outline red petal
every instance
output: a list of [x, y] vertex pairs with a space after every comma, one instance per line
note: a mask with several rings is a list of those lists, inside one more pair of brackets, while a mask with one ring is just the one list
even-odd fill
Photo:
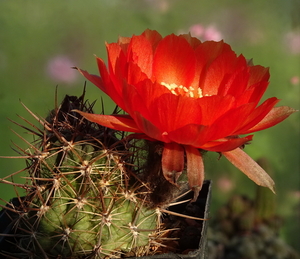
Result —
[[[208, 67], [205, 74], [202, 75], [203, 77], [201, 81], [202, 94], [205, 95], [213, 95], [217, 94], [220, 86], [226, 75], [226, 77], [235, 70], [236, 64], [237, 63], [239, 59], [237, 59], [236, 55], [233, 51], [229, 52], [230, 51], [223, 53], [216, 58]], [[246, 62], [245, 59], [244, 62]]]
[[151, 44], [153, 49], [153, 53], [156, 48], [158, 44], [162, 39], [162, 37], [157, 31], [153, 30], [150, 30], [149, 29], [145, 30], [142, 34], [143, 36], [147, 38], [147, 39]]
[[154, 55], [153, 68], [153, 74], [157, 82], [160, 83], [165, 82], [163, 83], [181, 85], [188, 87], [194, 81], [196, 61], [194, 51], [187, 41], [184, 38], [176, 36], [172, 34], [166, 37], [160, 41], [157, 47], [156, 51]]
[[227, 138], [223, 140], [215, 141], [208, 142], [200, 147], [199, 148], [210, 151], [219, 152], [224, 152], [232, 150], [242, 146], [252, 140], [253, 136], [254, 135], [250, 135], [242, 138]]
[[[215, 95], [211, 96], [205, 96], [201, 98], [197, 99], [198, 105], [199, 107], [199, 113], [201, 108], [201, 113], [199, 116], [199, 118], [201, 114], [201, 116], [200, 124], [205, 125], [212, 125], [217, 119], [230, 110], [235, 107], [235, 101], [234, 97], [229, 95], [227, 96], [221, 96]], [[195, 113], [198, 113], [198, 111], [195, 111]]]
[[174, 184], [175, 184], [178, 178], [181, 174], [184, 168], [184, 150], [181, 146], [176, 143], [165, 143], [162, 155], [162, 169], [164, 177], [170, 182]]
[[206, 141], [206, 134], [204, 133], [207, 128], [207, 127], [203, 125], [193, 124], [189, 124], [185, 126], [170, 132], [168, 132], [168, 136], [170, 140], [178, 143], [186, 145], [190, 145], [196, 147], [203, 145]]
[[[152, 120], [162, 131], [171, 132], [190, 124], [209, 125], [213, 124], [215, 120], [231, 109], [234, 104], [234, 98], [231, 96], [209, 96], [197, 99], [182, 96], [178, 96], [168, 93], [160, 96], [157, 93], [156, 98], [152, 99], [152, 103], [149, 104], [148, 108], [151, 112], [152, 116], [151, 122]], [[148, 99], [143, 100], [144, 104], [151, 100], [151, 95], [147, 95]], [[136, 107], [138, 107], [138, 101], [134, 102]], [[190, 136], [193, 140], [197, 136]]]
[[102, 59], [98, 58], [97, 57], [97, 61], [99, 72], [103, 81], [103, 86], [101, 89], [99, 85], [98, 87], [106, 93], [117, 105], [126, 111], [124, 103], [124, 100], [122, 96], [122, 84], [120, 83], [115, 83], [113, 84], [111, 80], [115, 76], [110, 77], [105, 64]]
[[116, 70], [115, 72], [117, 61], [119, 58], [122, 52], [122, 50], [121, 46], [117, 43], [109, 43], [111, 44], [106, 44], [108, 59], [108, 64], [110, 73], [112, 73], [116, 74]]
[[86, 71], [82, 70], [78, 68], [77, 69], [84, 77], [99, 88], [105, 93], [119, 106], [126, 111], [122, 96], [121, 88], [119, 87], [115, 87], [115, 84], [112, 84], [103, 62], [103, 65], [101, 59], [97, 58], [98, 66], [102, 77], [95, 75], [90, 74]]
[[123, 91], [123, 97], [126, 107], [126, 111], [131, 115], [134, 120], [135, 118], [135, 112], [137, 111], [145, 118], [155, 124], [156, 124], [157, 120], [157, 116], [153, 110], [151, 106], [153, 102], [163, 94], [170, 94], [169, 90], [165, 87], [161, 85], [146, 79], [134, 85], [128, 84], [124, 86]]
[[[145, 73], [150, 79], [152, 76], [153, 52], [152, 46], [148, 39], [142, 35], [138, 36], [133, 36], [129, 45], [127, 56], [128, 54], [128, 59], [127, 59], [129, 63], [132, 62], [138, 66], [143, 73]], [[130, 71], [128, 74], [130, 75]]]
[[235, 71], [232, 71], [229, 75], [224, 77], [225, 80], [222, 81], [218, 90], [218, 94], [221, 95], [231, 95], [236, 97], [237, 99], [247, 88], [248, 80], [250, 75], [249, 74], [247, 65], [243, 56], [239, 56], [236, 62]]
[[126, 53], [123, 50], [119, 44], [115, 43], [110, 43], [112, 44], [107, 44], [108, 60], [108, 69], [110, 74], [110, 78], [116, 89], [121, 94], [121, 90], [123, 85], [123, 79], [127, 80], [128, 76], [128, 66]]
[[222, 152], [222, 153], [229, 161], [246, 175], [257, 184], [261, 186], [267, 187], [271, 189], [271, 191], [275, 193], [274, 186], [274, 182], [268, 174], [249, 156], [241, 149], [237, 148], [233, 150], [228, 152]]
[[106, 88], [104, 83], [103, 82], [102, 78], [96, 75], [89, 74], [87, 71], [79, 69], [80, 68], [76, 68], [84, 77], [99, 88], [105, 93], [106, 93]]
[[197, 74], [198, 72], [202, 75], [202, 70], [207, 68], [213, 60], [217, 58], [221, 53], [230, 52], [232, 51], [229, 45], [225, 43], [222, 41], [218, 42], [210, 41], [206, 41], [201, 44], [196, 48], [195, 53], [197, 60]]
[[126, 86], [127, 84], [135, 86], [136, 85], [143, 81], [148, 79], [148, 75], [147, 75], [143, 72], [142, 72], [140, 67], [136, 64], [131, 62], [132, 63], [128, 63], [128, 76], [126, 82], [123, 81], [123, 82]]
[[[213, 61], [221, 55], [225, 53], [230, 53], [232, 52], [234, 54], [229, 45], [224, 43], [223, 41], [218, 42], [208, 41], [201, 44], [196, 48], [195, 53], [197, 61], [197, 67], [195, 79], [196, 79], [200, 80], [196, 83], [192, 83], [201, 86], [199, 87], [203, 90], [204, 85], [206, 78], [206, 74], [207, 70]], [[205, 86], [207, 87], [211, 87], [211, 89], [215, 94], [217, 93], [218, 85], [213, 85], [209, 86]], [[208, 92], [202, 92], [203, 95], [208, 94], [210, 93]], [[209, 90], [208, 88], [204, 91]], [[223, 79], [223, 74], [222, 77]]]
[[269, 78], [270, 78], [269, 69], [259, 65], [255, 65], [257, 66], [250, 66], [250, 72], [249, 70], [250, 76], [250, 80], [249, 78], [248, 86], [250, 86], [258, 83], [259, 82], [268, 82]]
[[119, 36], [118, 41], [119, 42], [117, 42], [125, 53], [127, 52], [127, 49], [129, 44], [131, 40], [131, 37], [127, 37]]
[[134, 117], [135, 117], [135, 121], [138, 126], [142, 131], [145, 134], [153, 139], [161, 141], [167, 143], [171, 142], [170, 141], [167, 135], [164, 135], [164, 132], [163, 132], [155, 125], [144, 117], [138, 112], [135, 112]]
[[182, 34], [178, 36], [181, 37], [185, 39], [193, 49], [195, 49], [201, 44], [203, 43], [198, 39], [199, 38], [193, 37], [189, 34]]
[[78, 110], [73, 110], [77, 112], [89, 121], [94, 122], [103, 126], [111, 128], [117, 130], [129, 132], [142, 133], [142, 132], [137, 126], [130, 116], [126, 115], [102, 115], [83, 112]]
[[251, 113], [252, 114], [246, 115], [244, 120], [234, 134], [235, 135], [246, 134], [248, 134], [244, 132], [249, 132], [248, 129], [253, 127], [261, 121], [272, 109], [279, 101], [276, 97], [275, 97], [267, 99], [265, 102], [264, 102], [258, 107], [254, 109]]
[[235, 132], [254, 109], [256, 104], [250, 103], [249, 104], [245, 104], [239, 107], [232, 109], [225, 113], [213, 123], [209, 129], [209, 131], [207, 134], [207, 141], [211, 141], [216, 140], [227, 137], [227, 136], [236, 135]]
[[261, 82], [254, 85], [253, 85], [242, 93], [241, 95], [236, 98], [236, 105], [237, 107], [247, 103], [254, 103], [256, 107], [267, 88], [269, 83], [267, 82]]
[[269, 82], [267, 81], [263, 81], [256, 84], [255, 84], [248, 88], [248, 90], [252, 91], [252, 93], [250, 97], [247, 102], [253, 102], [257, 105], [265, 92], [269, 84]]
[[187, 124], [201, 124], [201, 111], [196, 99], [191, 98], [182, 96], [177, 96], [171, 93], [167, 93], [162, 95], [152, 102], [151, 106], [149, 107], [155, 117], [155, 124], [159, 126], [163, 131], [169, 132], [177, 129]]
[[247, 130], [245, 134], [262, 130], [269, 128], [279, 123], [288, 117], [288, 116], [297, 111], [297, 110], [294, 109], [287, 106], [283, 106], [279, 107], [276, 107], [271, 110], [260, 122], [253, 127]]
[[188, 181], [190, 188], [192, 188], [194, 192], [194, 201], [198, 196], [199, 192], [201, 189], [203, 184], [204, 178], [204, 165], [201, 153], [200, 154], [199, 150], [191, 146], [185, 146], [185, 150], [187, 159], [187, 173]]

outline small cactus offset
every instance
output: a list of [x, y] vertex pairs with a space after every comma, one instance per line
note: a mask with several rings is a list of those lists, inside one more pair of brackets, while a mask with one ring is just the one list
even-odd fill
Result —
[[12, 258], [113, 258], [123, 257], [127, 254], [132, 256], [148, 254], [152, 239], [160, 228], [160, 214], [159, 209], [147, 206], [147, 185], [139, 179], [130, 171], [131, 161], [135, 160], [134, 153], [125, 147], [122, 134], [88, 121], [73, 111], [74, 109], [92, 113], [92, 104], [85, 102], [84, 94], [80, 97], [66, 96], [61, 105], [52, 111], [45, 120], [39, 118], [28, 110], [43, 126], [43, 130], [26, 121], [31, 127], [21, 126], [35, 135], [35, 140], [26, 150], [20, 149], [21, 157], [26, 159], [27, 166], [24, 170], [27, 176], [25, 184], [16, 184], [7, 177], [1, 181], [23, 188], [26, 192], [25, 196], [19, 195], [16, 203], [7, 205], [6, 210], [12, 220], [10, 234], [6, 235], [8, 245], [0, 253], [3, 257]]

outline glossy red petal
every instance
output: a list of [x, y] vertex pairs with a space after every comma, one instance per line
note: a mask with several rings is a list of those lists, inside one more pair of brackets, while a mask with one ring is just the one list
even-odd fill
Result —
[[276, 107], [271, 110], [260, 122], [253, 127], [247, 130], [245, 134], [262, 130], [269, 128], [273, 126], [274, 126], [282, 121], [292, 114], [293, 113], [298, 111], [294, 109], [287, 106], [282, 106], [280, 107]]
[[256, 103], [256, 105], [258, 104], [266, 90], [269, 84], [269, 82], [267, 81], [263, 81], [256, 84], [252, 85], [248, 89], [248, 91], [252, 91], [252, 93], [247, 102], [252, 102]]
[[123, 81], [127, 79], [128, 77], [128, 69], [127, 58], [126, 54], [118, 43], [111, 43], [111, 44], [107, 44], [108, 62], [108, 69], [112, 83], [113, 83], [115, 88], [119, 91], [122, 89], [123, 83]]
[[163, 174], [166, 179], [167, 180], [173, 184], [176, 184], [177, 180], [182, 173], [182, 172], [184, 168], [184, 150], [181, 146], [176, 143], [165, 143], [162, 155], [162, 168]]
[[185, 39], [194, 50], [201, 44], [203, 43], [197, 38], [195, 37], [190, 36], [192, 35], [190, 34], [182, 34], [178, 36], [181, 37]]
[[148, 79], [148, 76], [143, 72], [142, 72], [140, 67], [136, 64], [132, 62], [130, 63], [128, 63], [128, 73], [127, 80], [125, 81], [123, 81], [123, 86], [124, 84], [126, 88], [127, 83], [129, 85], [134, 85], [134, 86], [140, 83], [140, 82]]
[[220, 55], [223, 53], [232, 51], [229, 45], [225, 43], [222, 41], [218, 42], [210, 41], [206, 41], [201, 44], [200, 43], [196, 49], [195, 48], [195, 53], [197, 61], [200, 74], [202, 73], [203, 69], [206, 69], [211, 63], [214, 60]]
[[205, 132], [207, 132], [208, 131], [206, 126], [202, 125], [194, 124], [189, 124], [185, 126], [170, 132], [168, 132], [168, 137], [171, 141], [185, 145], [190, 145], [195, 147], [202, 146], [206, 141], [206, 136]]
[[107, 94], [119, 107], [125, 110], [124, 100], [122, 94], [122, 82], [117, 83], [115, 82], [113, 83], [111, 79], [115, 78], [114, 77], [109, 75], [105, 64], [102, 59], [98, 58], [97, 57], [97, 61], [99, 72], [103, 81], [103, 86], [101, 87], [97, 85], [97, 86]]
[[162, 95], [152, 102], [151, 106], [149, 107], [155, 117], [152, 119], [155, 120], [155, 124], [159, 126], [162, 130], [168, 132], [176, 130], [178, 128], [182, 127], [187, 124], [201, 124], [201, 109], [197, 103], [197, 99], [193, 99], [188, 97], [180, 96], [176, 96], [170, 93]]
[[116, 69], [117, 60], [119, 59], [121, 52], [122, 54], [122, 49], [119, 44], [115, 43], [109, 43], [111, 44], [106, 44], [108, 59], [108, 64], [110, 73], [116, 73], [115, 69]]
[[121, 50], [124, 53], [122, 54], [127, 53], [127, 51], [129, 44], [131, 40], [131, 37], [125, 37], [119, 36], [117, 44], [120, 46]]
[[242, 146], [252, 140], [253, 136], [254, 135], [250, 135], [245, 137], [239, 138], [228, 138], [220, 140], [208, 142], [203, 145], [200, 147], [199, 148], [210, 151], [217, 152], [223, 152], [232, 150]]
[[274, 182], [268, 174], [249, 156], [241, 149], [237, 148], [233, 150], [228, 152], [222, 152], [222, 153], [229, 161], [246, 175], [253, 181], [257, 184], [261, 186], [267, 187], [272, 190], [271, 191], [275, 193], [274, 186], [275, 186]]
[[[138, 36], [133, 36], [131, 40], [128, 48], [127, 59], [130, 65], [131, 62], [137, 65], [143, 73], [147, 75], [148, 79], [152, 77], [152, 71], [153, 55], [153, 51], [152, 46], [148, 39], [142, 35]], [[130, 75], [130, 71], [128, 74]]]
[[149, 29], [145, 30], [142, 34], [151, 44], [153, 49], [153, 53], [156, 48], [158, 44], [162, 39], [162, 37], [157, 31], [153, 30], [150, 30]]
[[150, 137], [150, 138], [154, 139], [167, 143], [171, 142], [170, 141], [168, 136], [164, 134], [164, 132], [150, 121], [148, 120], [144, 117], [138, 112], [136, 111], [134, 115], [135, 121], [139, 129], [141, 129], [143, 133]]
[[216, 95], [223, 80], [227, 78], [227, 75], [233, 71], [236, 65], [237, 59], [236, 55], [233, 51], [229, 51], [219, 55], [207, 68], [205, 73], [203, 75], [202, 73], [202, 78], [200, 78], [201, 82], [202, 94], [205, 95]]
[[194, 192], [194, 197], [193, 201], [195, 201], [198, 196], [203, 184], [204, 178], [204, 165], [201, 153], [200, 154], [199, 150], [191, 146], [185, 146], [185, 150], [187, 159], [187, 172], [188, 182], [190, 187]]
[[246, 134], [248, 134], [244, 132], [248, 132], [248, 129], [253, 127], [261, 121], [272, 109], [279, 101], [277, 98], [273, 97], [268, 99], [264, 102], [258, 107], [253, 110], [243, 121], [240, 125], [240, 126], [236, 131], [234, 135]]
[[185, 39], [172, 34], [166, 37], [160, 41], [158, 45], [154, 54], [153, 67], [153, 73], [154, 77], [158, 83], [174, 84], [189, 87], [194, 80], [196, 61], [194, 51]]
[[136, 111], [149, 121], [150, 121], [156, 125], [157, 120], [157, 116], [153, 110], [151, 110], [153, 104], [161, 95], [166, 94], [170, 94], [169, 90], [165, 87], [161, 85], [146, 79], [134, 85], [128, 84], [124, 86], [123, 91], [123, 97], [126, 107], [127, 112], [135, 119], [135, 113]]
[[[222, 96], [214, 95], [212, 96], [205, 96], [201, 98], [197, 99], [197, 101], [199, 108], [199, 114], [201, 110], [201, 114], [199, 116], [201, 115], [201, 119], [199, 123], [200, 124], [209, 126], [210, 125], [211, 125], [219, 118], [224, 114], [233, 108], [235, 108], [235, 99], [234, 97], [229, 95], [227, 96]], [[197, 113], [197, 111], [194, 112]]]
[[[197, 67], [195, 78], [195, 80], [198, 80], [197, 83], [194, 81], [193, 85], [196, 84], [197, 85], [202, 89], [203, 89], [206, 77], [206, 74], [207, 70], [211, 64], [218, 56], [222, 55], [222, 53], [232, 52], [230, 46], [222, 41], [218, 42], [210, 41], [206, 41], [199, 45], [195, 50], [195, 55], [197, 60], [196, 69]], [[208, 93], [203, 93], [204, 95]], [[213, 86], [216, 87], [218, 86]]]
[[220, 117], [210, 126], [209, 131], [207, 134], [207, 141], [211, 141], [220, 139], [229, 136], [234, 135], [238, 135], [234, 133], [240, 128], [240, 126], [243, 122], [251, 113], [254, 109], [255, 108], [255, 104], [245, 104], [241, 106], [236, 108], [232, 108], [232, 109], [225, 113]]
[[76, 68], [84, 77], [99, 88], [105, 93], [106, 93], [106, 88], [104, 83], [103, 82], [102, 78], [96, 75], [89, 74], [87, 71], [79, 69], [80, 68]]
[[249, 86], [259, 83], [257, 82], [268, 82], [270, 77], [269, 68], [266, 68], [259, 65], [255, 65], [257, 66], [252, 66], [248, 67], [250, 68], [249, 74], [250, 72], [250, 76], [249, 80], [248, 85]]
[[112, 129], [129, 132], [142, 133], [142, 132], [137, 126], [130, 116], [126, 115], [102, 115], [83, 112], [78, 110], [73, 110], [77, 112], [85, 118], [90, 121]]
[[226, 77], [224, 77], [224, 79], [221, 83], [218, 92], [219, 95], [228, 95], [235, 96], [237, 99], [247, 88], [247, 86], [249, 77], [248, 68], [246, 65], [245, 59], [241, 56], [238, 59], [236, 66], [235, 71], [233, 71]]

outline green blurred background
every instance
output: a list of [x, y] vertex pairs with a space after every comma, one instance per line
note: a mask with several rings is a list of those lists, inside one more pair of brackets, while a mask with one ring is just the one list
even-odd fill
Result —
[[[143, 32], [147, 28], [158, 30], [164, 36], [171, 33], [179, 33], [191, 31], [192, 35], [196, 36], [203, 40], [216, 39], [224, 39], [238, 54], [242, 53], [248, 58], [253, 58], [255, 64], [259, 64], [270, 68], [271, 76], [271, 83], [263, 99], [274, 96], [282, 99], [279, 105], [287, 105], [296, 109], [300, 109], [300, 0], [294, 0], [233, 0], [227, 1], [217, 0], [102, 0], [80, 1], [72, 0], [56, 1], [44, 0], [8, 1], [0, 0], [0, 139], [1, 147], [0, 156], [11, 156], [18, 155], [12, 148], [14, 143], [25, 149], [27, 145], [15, 135], [10, 129], [17, 131], [23, 138], [31, 141], [32, 137], [10, 122], [7, 118], [21, 122], [16, 114], [34, 121], [21, 105], [19, 100], [26, 104], [31, 110], [41, 116], [45, 116], [54, 107], [55, 89], [58, 84], [58, 100], [61, 101], [65, 94], [72, 95], [81, 95], [85, 80], [70, 66], [77, 66], [93, 73], [98, 73], [93, 54], [106, 59], [105, 41], [110, 42], [116, 41], [118, 36], [129, 36]], [[298, 113], [273, 128], [255, 134], [252, 144], [246, 147], [246, 152], [256, 159], [263, 157], [267, 158], [273, 168], [272, 175], [276, 183], [277, 213], [284, 218], [284, 226], [281, 232], [282, 237], [290, 244], [299, 250], [300, 230], [300, 176], [299, 171], [300, 147], [300, 118]], [[209, 154], [206, 158], [206, 178], [214, 180], [211, 216], [234, 193], [246, 194], [252, 198], [255, 194], [255, 185], [245, 176], [224, 159], [218, 160], [217, 154]], [[101, 98], [104, 98], [106, 114], [112, 112], [114, 104], [91, 83], [87, 83], [87, 98], [91, 101], [98, 99], [94, 112], [101, 112]], [[24, 160], [0, 158], [0, 178], [2, 178], [25, 167]], [[15, 196], [15, 191], [12, 186], [1, 184], [0, 189], [1, 204]], [[20, 181], [17, 176], [13, 180]]]

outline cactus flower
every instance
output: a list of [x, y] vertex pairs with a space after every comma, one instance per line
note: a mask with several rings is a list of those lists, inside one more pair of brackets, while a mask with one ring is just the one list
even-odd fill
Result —
[[270, 98], [259, 104], [261, 99], [269, 84], [269, 69], [259, 65], [254, 65], [242, 55], [237, 56], [230, 46], [222, 41], [218, 42], [211, 41], [203, 42], [187, 34], [177, 36], [173, 34], [163, 37], [155, 30], [146, 30], [141, 35], [129, 37], [120, 37], [116, 43], [106, 44], [108, 56], [108, 63], [106, 67], [104, 60], [100, 58], [96, 58], [100, 75], [93, 75], [83, 70], [78, 69], [85, 77], [109, 96], [120, 107], [128, 114], [124, 115], [101, 115], [79, 112], [89, 120], [110, 128], [135, 133], [137, 137], [164, 142], [164, 149], [162, 155], [162, 170], [165, 178], [174, 184], [184, 169], [184, 162], [186, 158], [188, 182], [191, 188], [198, 192], [201, 188], [204, 177], [204, 169], [201, 150], [219, 152], [257, 184], [268, 187], [274, 191], [274, 182], [264, 170], [242, 150], [243, 145], [251, 141], [253, 136], [248, 134], [274, 126], [296, 111], [288, 106], [275, 107], [279, 100], [275, 97]]

